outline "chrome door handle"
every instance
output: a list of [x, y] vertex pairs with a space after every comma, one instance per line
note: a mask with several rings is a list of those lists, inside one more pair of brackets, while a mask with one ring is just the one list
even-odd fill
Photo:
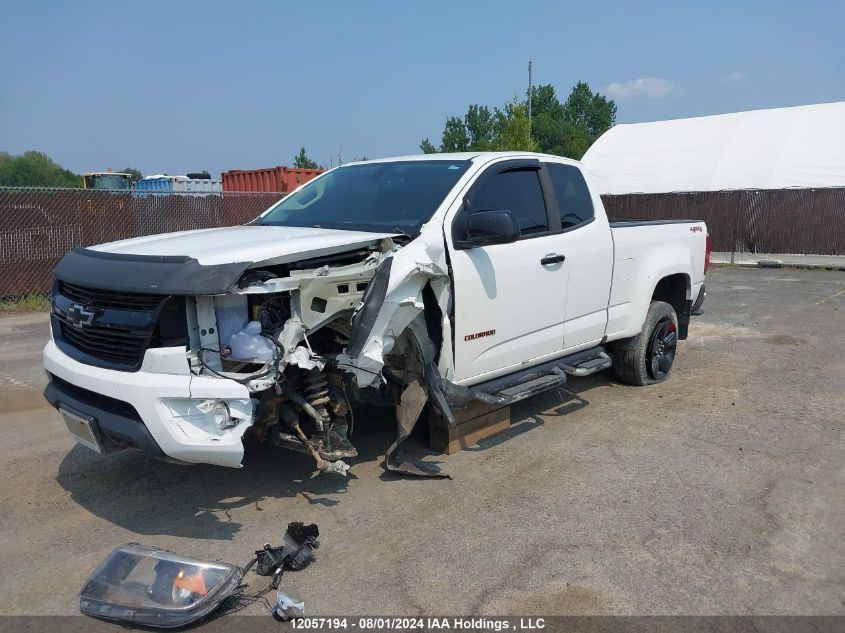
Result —
[[539, 262], [544, 266], [563, 262], [565, 261], [565, 255], [552, 253], [543, 257]]

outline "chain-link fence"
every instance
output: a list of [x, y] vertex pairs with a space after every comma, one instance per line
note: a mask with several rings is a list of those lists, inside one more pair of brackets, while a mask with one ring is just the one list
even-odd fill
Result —
[[793, 263], [802, 259], [785, 257], [789, 255], [811, 255], [816, 257], [803, 259], [823, 263], [827, 261], [836, 266], [845, 265], [845, 188], [757, 190], [610, 195], [601, 197], [610, 219], [686, 219], [704, 220], [708, 227], [715, 261], [752, 262], [771, 260]]
[[[145, 192], [113, 192], [72, 189], [0, 188], [0, 306], [49, 291], [52, 270], [59, 258], [76, 245], [88, 246], [105, 242], [165, 232], [236, 225], [250, 221], [282, 197], [280, 193], [251, 193], [229, 192], [214, 195], [164, 194]], [[845, 254], [845, 188], [754, 190], [690, 193], [634, 194], [602, 197], [611, 219], [700, 219], [706, 222], [711, 236], [714, 261], [754, 261], [790, 254], [829, 256], [840, 262]]]
[[282, 197], [281, 193], [252, 193], [230, 192], [211, 195], [97, 191], [74, 189], [0, 188], [0, 304], [20, 303], [22, 298], [48, 292], [51, 284], [51, 273], [58, 260], [75, 245], [83, 246], [159, 233], [242, 224], [253, 219]]

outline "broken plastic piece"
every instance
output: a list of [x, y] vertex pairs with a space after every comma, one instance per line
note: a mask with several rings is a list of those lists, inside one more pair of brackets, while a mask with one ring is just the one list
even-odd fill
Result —
[[314, 552], [319, 546], [319, 530], [316, 524], [305, 525], [300, 522], [290, 522], [284, 536], [285, 557], [284, 562], [289, 569], [298, 571], [304, 569], [315, 559]]
[[279, 569], [283, 567], [285, 555], [285, 546], [273, 547], [267, 542], [261, 550], [255, 551], [256, 561], [255, 573], [262, 576], [272, 576]]
[[331, 473], [346, 476], [351, 466], [343, 461], [341, 460], [330, 462], [323, 460], [320, 469], [323, 472]]
[[272, 610], [272, 614], [274, 618], [280, 621], [287, 621], [305, 616], [305, 606], [304, 601], [296, 590], [290, 587], [278, 587], [276, 595], [276, 605]]
[[129, 543], [115, 549], [94, 571], [80, 592], [80, 610], [84, 614], [103, 619], [159, 628], [181, 627], [196, 622], [218, 608], [220, 604], [237, 590], [243, 575], [242, 568], [226, 563], [208, 562], [181, 556], [167, 551], [134, 543]]
[[388, 471], [420, 477], [439, 478], [452, 478], [447, 474], [441, 472], [437, 466], [418, 462], [407, 462], [403, 461], [397, 464], [391, 463], [392, 458], [400, 445], [411, 433], [428, 399], [427, 393], [421, 386], [418, 380], [413, 380], [405, 389], [402, 394], [399, 407], [397, 407], [397, 438], [387, 450], [385, 455], [384, 466]]
[[280, 580], [285, 569], [297, 571], [304, 569], [315, 559], [314, 551], [319, 548], [319, 530], [316, 524], [305, 525], [301, 522], [290, 522], [285, 533], [283, 545], [274, 547], [267, 542], [262, 549], [255, 552], [255, 573], [262, 576], [272, 576], [271, 585], [274, 588], [278, 587]]
[[287, 363], [294, 365], [306, 370], [315, 369], [323, 369], [326, 363], [303, 346], [296, 346], [287, 356]]

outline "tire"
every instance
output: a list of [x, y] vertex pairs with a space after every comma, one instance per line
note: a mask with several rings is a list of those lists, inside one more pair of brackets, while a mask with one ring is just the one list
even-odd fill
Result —
[[613, 362], [612, 367], [616, 379], [623, 383], [640, 386], [659, 383], [667, 378], [676, 355], [678, 337], [677, 333], [678, 319], [672, 306], [662, 301], [651, 301], [641, 333], [637, 336], [619, 341], [611, 349]]

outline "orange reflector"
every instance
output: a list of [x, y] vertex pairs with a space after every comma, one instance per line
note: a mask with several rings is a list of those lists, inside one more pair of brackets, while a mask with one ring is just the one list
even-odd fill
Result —
[[207, 590], [202, 572], [202, 570], [197, 570], [194, 574], [189, 576], [184, 573], [181, 569], [174, 582], [174, 586], [200, 595], [207, 595], [208, 591]]

